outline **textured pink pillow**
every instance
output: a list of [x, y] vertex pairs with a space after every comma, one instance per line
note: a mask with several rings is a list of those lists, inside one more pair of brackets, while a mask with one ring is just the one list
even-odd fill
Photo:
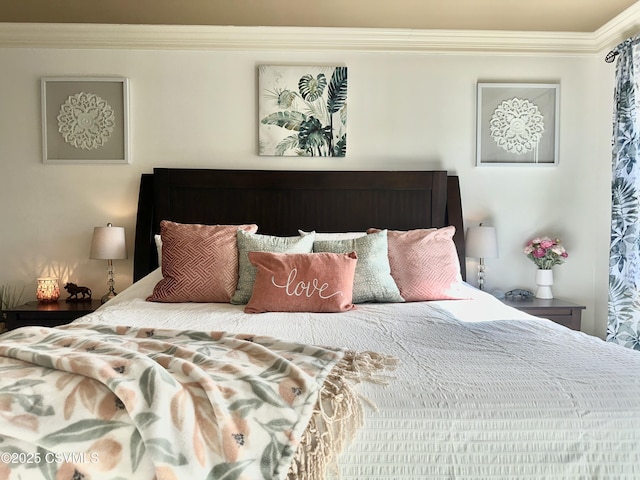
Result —
[[257, 268], [256, 277], [251, 298], [245, 308], [245, 313], [282, 312], [339, 312], [353, 309], [352, 298], [353, 285], [357, 256], [355, 252], [345, 254], [323, 253], [310, 253], [294, 254], [263, 252], [248, 252], [249, 260]]
[[162, 220], [161, 225], [162, 251], [162, 269], [163, 279], [157, 283], [151, 296], [146, 300], [160, 302], [229, 302], [235, 290], [238, 279], [238, 254], [236, 233], [239, 228], [255, 234], [258, 225], [215, 225], [183, 224]]
[[[407, 231], [388, 231], [388, 251], [391, 274], [397, 285], [401, 295], [405, 301], [418, 301], [459, 299], [466, 298], [462, 292], [462, 281], [459, 260], [453, 238], [455, 227], [449, 226], [438, 229], [419, 229]], [[368, 233], [378, 232], [378, 229], [368, 229]]]

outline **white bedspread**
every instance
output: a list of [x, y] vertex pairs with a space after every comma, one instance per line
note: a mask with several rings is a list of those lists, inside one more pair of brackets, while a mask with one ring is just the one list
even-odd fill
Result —
[[472, 299], [460, 301], [361, 305], [354, 311], [336, 314], [244, 314], [241, 306], [222, 304], [157, 304], [143, 301], [160, 277], [156, 271], [90, 315], [77, 321], [83, 322], [216, 330], [270, 335], [303, 342], [377, 351], [399, 357], [400, 364], [389, 386], [361, 385], [361, 391], [377, 405], [377, 411], [367, 411], [365, 426], [341, 457], [341, 478], [348, 480], [363, 479], [395, 480], [410, 479], [541, 479], [558, 478], [640, 479], [640, 354], [511, 309], [487, 294], [470, 289]]

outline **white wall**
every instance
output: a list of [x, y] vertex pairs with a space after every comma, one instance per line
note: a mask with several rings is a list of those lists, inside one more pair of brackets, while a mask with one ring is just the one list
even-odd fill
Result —
[[[0, 284], [26, 285], [26, 299], [34, 298], [35, 278], [49, 273], [91, 287], [96, 297], [106, 291], [105, 262], [88, 259], [92, 228], [109, 222], [126, 227], [132, 255], [137, 194], [140, 174], [157, 166], [264, 169], [446, 169], [461, 176], [466, 225], [481, 221], [497, 226], [501, 258], [487, 261], [487, 289], [534, 288], [534, 266], [522, 253], [523, 244], [534, 235], [547, 234], [562, 238], [569, 253], [568, 263], [555, 269], [555, 295], [586, 305], [582, 330], [602, 337], [606, 329], [606, 289], [610, 167], [609, 148], [613, 67], [592, 55], [559, 56], [553, 55], [350, 53], [331, 51], [223, 51], [99, 50], [0, 48], [0, 232]], [[342, 159], [258, 157], [257, 153], [257, 68], [258, 64], [343, 64], [348, 66], [349, 84], [348, 156]], [[131, 79], [131, 165], [43, 165], [41, 158], [39, 77], [60, 75], [121, 75]], [[475, 90], [477, 81], [560, 82], [560, 164], [556, 167], [475, 167]], [[132, 260], [115, 262], [117, 291], [131, 284]], [[474, 282], [475, 263], [469, 263], [469, 279]]]

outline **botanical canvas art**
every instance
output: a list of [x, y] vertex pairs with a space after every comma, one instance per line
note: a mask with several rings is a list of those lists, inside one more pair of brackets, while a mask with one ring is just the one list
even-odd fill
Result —
[[259, 155], [292, 156], [325, 156], [342, 157], [346, 156], [347, 136], [346, 130], [347, 116], [347, 67], [333, 66], [277, 66], [261, 65], [259, 71]]
[[477, 165], [525, 165], [530, 164], [555, 165], [558, 160], [558, 102], [559, 86], [555, 84], [478, 84], [477, 153]]

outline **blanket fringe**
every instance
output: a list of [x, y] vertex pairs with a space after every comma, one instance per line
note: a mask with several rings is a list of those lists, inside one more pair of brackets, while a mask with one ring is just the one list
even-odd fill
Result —
[[320, 391], [319, 397], [310, 421], [304, 432], [287, 476], [287, 480], [324, 480], [329, 472], [335, 476], [339, 476], [337, 458], [346, 444], [352, 440], [357, 430], [364, 423], [362, 401], [375, 408], [371, 401], [361, 396], [355, 389], [355, 385], [363, 381], [386, 385], [391, 377], [378, 373], [383, 370], [394, 370], [397, 365], [397, 359], [374, 352], [359, 352], [347, 351], [341, 361], [332, 369]]

